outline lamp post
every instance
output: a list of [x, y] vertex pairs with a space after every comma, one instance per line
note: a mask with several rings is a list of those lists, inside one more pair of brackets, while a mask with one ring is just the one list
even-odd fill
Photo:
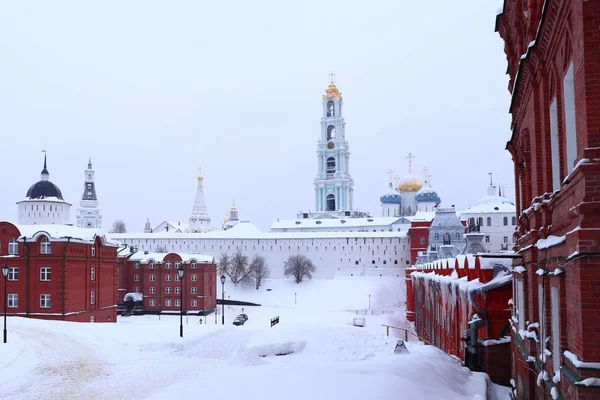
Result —
[[371, 294], [369, 294], [369, 310], [371, 307]]
[[225, 275], [221, 275], [220, 279], [222, 284], [222, 324], [223, 326], [225, 324], [224, 319], [225, 321], [224, 314], [224, 286], [226, 279]]
[[9, 270], [9, 268], [7, 264], [5, 264], [2, 268], [2, 273], [4, 277], [4, 281], [5, 285], [4, 290], [4, 322], [3, 339], [3, 343], [7, 343], [7, 331], [6, 327], [7, 305], [8, 300], [7, 295], [7, 278]]
[[183, 264], [180, 264], [177, 271], [180, 281], [180, 337], [183, 337], [183, 285], [183, 280], [185, 272], [184, 267], [183, 269]]

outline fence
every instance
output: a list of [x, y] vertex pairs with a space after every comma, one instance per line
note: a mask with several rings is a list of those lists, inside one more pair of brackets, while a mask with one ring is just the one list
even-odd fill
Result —
[[389, 315], [397, 313], [393, 310], [382, 310], [372, 309], [366, 310], [368, 309], [364, 309], [362, 310], [349, 310], [347, 311], [352, 312], [358, 315]]
[[386, 327], [386, 335], [389, 336], [390, 334], [390, 328], [393, 329], [399, 330], [404, 332], [404, 341], [408, 341], [409, 335], [413, 336], [414, 337], [418, 340], [430, 345], [431, 343], [426, 339], [419, 337], [417, 334], [406, 328], [397, 327], [389, 325], [382, 324], [381, 326]]

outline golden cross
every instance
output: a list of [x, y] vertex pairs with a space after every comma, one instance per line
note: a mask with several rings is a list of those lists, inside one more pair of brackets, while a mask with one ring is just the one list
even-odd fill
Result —
[[408, 156], [405, 158], [408, 159], [409, 167], [408, 172], [411, 173], [412, 171], [412, 159], [415, 158], [412, 154], [412, 153], [409, 152]]
[[423, 168], [423, 173], [425, 181], [431, 185], [431, 178], [432, 176], [428, 168], [426, 167]]
[[334, 84], [335, 73], [331, 71], [329, 74], [330, 80], [330, 84]]
[[391, 169], [390, 168], [387, 172], [389, 176], [389, 180], [391, 184], [392, 180], [392, 179], [394, 171]]

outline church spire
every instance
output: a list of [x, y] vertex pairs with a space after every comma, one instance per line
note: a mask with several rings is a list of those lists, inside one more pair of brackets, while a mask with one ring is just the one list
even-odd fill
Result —
[[42, 150], [42, 151], [44, 154], [44, 162], [43, 169], [41, 173], [41, 180], [46, 181], [50, 180], [49, 179], [49, 173], [47, 169], [47, 165], [46, 150]]
[[192, 211], [189, 220], [191, 232], [200, 232], [209, 228], [211, 221], [209, 216], [204, 194], [203, 185], [203, 179], [202, 170], [200, 167], [197, 178], [197, 191]]

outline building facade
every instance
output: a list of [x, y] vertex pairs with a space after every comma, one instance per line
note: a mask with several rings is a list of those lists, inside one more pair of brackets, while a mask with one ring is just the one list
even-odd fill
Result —
[[95, 172], [92, 166], [91, 157], [88, 162], [88, 166], [84, 174], [84, 188], [82, 197], [76, 218], [78, 227], [100, 229], [102, 226], [102, 216], [96, 191], [95, 178]]
[[[142, 314], [180, 313], [181, 308], [186, 315], [206, 315], [214, 310], [216, 306], [217, 269], [214, 257], [197, 254], [167, 253], [151, 253], [147, 251], [132, 251], [132, 246], [127, 246], [119, 252], [119, 267], [117, 280], [119, 285], [116, 301], [122, 305], [123, 315]], [[183, 279], [179, 279], [178, 270], [181, 266], [185, 271]], [[183, 299], [183, 308], [181, 303]]]
[[505, 1], [496, 19], [496, 28], [504, 42], [508, 65], [512, 135], [506, 146], [514, 161], [517, 224], [515, 249], [521, 258], [515, 262], [512, 327], [512, 366], [515, 396], [519, 399], [541, 398], [590, 399], [599, 397], [600, 359], [600, 317], [598, 313], [600, 270], [600, 113], [598, 92], [600, 88], [600, 0], [531, 0], [526, 2]]
[[18, 208], [18, 218], [19, 224], [24, 225], [66, 224], [69, 223], [71, 204], [64, 201], [61, 190], [55, 184], [50, 181], [50, 175], [47, 168], [47, 159], [44, 155], [44, 163], [40, 180], [34, 184], [28, 189], [25, 199], [17, 202]]
[[[59, 225], [15, 225], [9, 222], [0, 222], [0, 264], [10, 266], [8, 280], [0, 279], [0, 286], [7, 285], [7, 315], [47, 319], [86, 322], [116, 322], [116, 283], [115, 276], [118, 244], [97, 235], [95, 230]], [[1, 295], [0, 310], [4, 307], [4, 299]]]

